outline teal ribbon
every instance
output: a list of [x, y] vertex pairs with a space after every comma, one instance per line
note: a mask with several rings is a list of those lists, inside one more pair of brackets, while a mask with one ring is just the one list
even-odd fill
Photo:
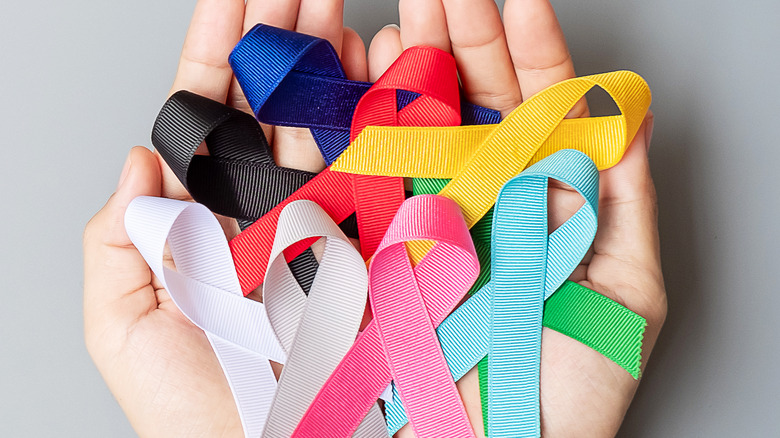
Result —
[[[499, 194], [493, 217], [491, 263], [491, 280], [456, 310], [438, 327], [437, 332], [444, 354], [453, 377], [458, 380], [489, 353], [490, 436], [539, 436], [539, 358], [542, 309], [543, 303], [566, 279], [577, 266], [592, 243], [597, 228], [598, 174], [596, 167], [587, 155], [573, 150], [562, 150], [538, 162], [507, 183]], [[579, 192], [585, 200], [584, 205], [560, 227], [547, 235], [547, 185], [550, 178], [561, 181]], [[395, 388], [393, 401], [385, 404], [389, 432], [394, 433], [408, 421], [399, 395]]]

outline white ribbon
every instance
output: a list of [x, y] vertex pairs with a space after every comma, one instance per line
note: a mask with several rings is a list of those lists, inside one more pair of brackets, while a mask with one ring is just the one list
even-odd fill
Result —
[[[269, 359], [279, 363], [286, 363], [286, 353], [276, 337], [263, 304], [243, 297], [226, 239], [217, 220], [207, 208], [199, 204], [154, 197], [139, 197], [130, 202], [125, 215], [125, 226], [131, 240], [165, 288], [178, 308], [196, 325], [204, 331], [218, 358], [234, 396], [246, 436], [258, 437], [262, 432], [277, 384]], [[163, 257], [166, 240], [176, 266], [176, 271], [163, 267]]]
[[[317, 205], [310, 201], [292, 202], [282, 211], [263, 289], [264, 304], [243, 297], [227, 242], [218, 221], [206, 207], [198, 204], [162, 198], [138, 197], [131, 202], [125, 214], [125, 225], [130, 238], [184, 315], [204, 331], [220, 362], [236, 402], [246, 437], [289, 437], [321, 387], [354, 342], [365, 305], [367, 290], [367, 274], [363, 260], [331, 218]], [[294, 243], [312, 237], [326, 237], [325, 250], [308, 299], [293, 277], [282, 255], [283, 250]], [[388, 434], [381, 410], [375, 404], [353, 436], [363, 438], [387, 438]], [[176, 267], [175, 271], [162, 266], [166, 240]], [[278, 386], [268, 359], [285, 365]]]
[[[365, 263], [359, 253], [326, 212], [312, 201], [300, 200], [289, 203], [281, 212], [263, 286], [263, 299], [273, 326], [289, 356], [281, 376], [263, 437], [272, 438], [289, 438], [320, 389], [355, 341], [365, 308], [367, 292], [367, 273]], [[285, 262], [283, 250], [297, 242], [314, 237], [325, 237], [325, 249], [307, 298]], [[382, 413], [376, 403], [353, 436], [386, 438], [388, 434]]]

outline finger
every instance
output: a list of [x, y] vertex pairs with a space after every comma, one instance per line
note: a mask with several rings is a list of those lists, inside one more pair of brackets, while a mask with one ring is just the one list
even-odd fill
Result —
[[[506, 0], [503, 17], [508, 46], [523, 99], [525, 100], [548, 86], [575, 76], [573, 63], [566, 44], [564, 36], [552, 6], [548, 0]], [[579, 117], [587, 114], [587, 104], [583, 98], [570, 112], [569, 117]]]
[[[257, 24], [261, 23], [288, 30], [293, 30], [296, 23], [300, 4], [300, 0], [247, 0], [243, 20], [243, 30], [242, 35], [245, 34]], [[237, 81], [234, 77], [230, 85], [228, 103], [230, 106], [253, 115], [253, 113]], [[270, 126], [263, 125], [263, 129], [269, 142], [272, 142], [273, 130]]]
[[403, 50], [400, 28], [396, 24], [391, 24], [386, 26], [375, 35], [370, 44], [368, 54], [368, 75], [369, 81], [374, 82], [385, 72], [400, 55]]
[[[647, 126], [652, 124], [652, 117], [650, 113], [623, 158], [617, 165], [601, 173], [600, 187], [599, 226], [593, 245], [594, 253], [588, 269], [588, 278], [597, 290], [614, 295], [615, 299], [647, 318], [651, 328], [659, 328], [666, 313], [666, 304], [660, 258], [660, 248], [657, 223], [657, 198], [650, 171], [647, 155], [649, 134]], [[640, 290], [641, 294], [632, 293]]]
[[183, 47], [178, 69], [170, 94], [180, 90], [188, 90], [221, 102], [225, 102], [233, 72], [228, 63], [228, 56], [241, 36], [244, 2], [239, 0], [199, 0], [196, 6]]
[[443, 5], [440, 0], [399, 0], [399, 17], [401, 25], [401, 41], [404, 49], [414, 46], [432, 46], [448, 52], [451, 51], [450, 41], [447, 28], [447, 22]]
[[512, 61], [498, 8], [494, 0], [444, 0], [447, 25], [453, 53], [456, 60], [465, 96], [470, 102], [500, 111], [504, 117], [522, 102], [522, 97]]
[[[343, 0], [302, 0], [299, 5], [294, 31], [326, 39], [332, 44], [337, 53], [340, 51], [343, 34]], [[320, 171], [325, 167], [325, 163], [313, 139], [310, 130], [301, 128], [275, 128], [273, 136], [273, 147], [274, 157], [278, 165], [315, 172]]]
[[610, 254], [621, 258], [634, 260], [638, 265], [660, 265], [658, 252], [657, 217], [657, 202], [648, 162], [646, 126], [652, 115], [649, 115], [643, 124], [620, 162], [611, 168], [601, 172], [600, 178], [599, 221], [600, 229], [606, 231], [597, 235], [594, 249], [596, 254]]
[[328, 40], [339, 55], [341, 53], [343, 34], [343, 0], [301, 0], [301, 4], [295, 29], [297, 32], [315, 36]]
[[358, 81], [368, 81], [367, 61], [365, 45], [357, 32], [350, 28], [344, 28], [343, 33], [341, 59], [348, 79]]
[[[182, 51], [177, 72], [169, 96], [178, 90], [188, 90], [220, 102], [225, 102], [230, 88], [232, 71], [228, 63], [229, 54], [241, 36], [242, 22], [244, 11], [244, 2], [237, 0], [200, 0], [196, 5]], [[157, 156], [161, 164], [163, 185], [162, 192], [163, 196], [176, 199], [191, 199], [186, 190], [161, 157]]]
[[145, 260], [132, 244], [124, 228], [124, 215], [129, 202], [139, 195], [161, 196], [161, 176], [158, 163], [152, 152], [142, 147], [135, 147], [129, 154], [118, 189], [105, 205], [90, 221], [85, 228], [83, 241], [84, 257], [84, 304], [85, 330], [88, 346], [97, 341], [102, 334], [113, 327], [125, 333], [130, 325], [140, 317], [156, 308], [157, 302], [151, 282], [152, 274]]
[[267, 24], [279, 28], [291, 30], [295, 27], [299, 11], [300, 0], [246, 0], [246, 11], [244, 16], [243, 33], [247, 32], [256, 25], [260, 23]]

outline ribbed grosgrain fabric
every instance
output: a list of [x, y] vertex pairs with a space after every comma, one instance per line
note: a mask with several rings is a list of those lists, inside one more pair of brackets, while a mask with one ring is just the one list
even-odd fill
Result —
[[[645, 82], [636, 74], [624, 71], [573, 79], [549, 87], [522, 104], [499, 125], [450, 128], [431, 128], [424, 130], [409, 128], [366, 128], [333, 166], [332, 170], [379, 175], [390, 175], [410, 177], [455, 178], [438, 193], [458, 200], [470, 225], [474, 225], [482, 215], [488, 212], [502, 183], [527, 166], [562, 148], [574, 148], [589, 154], [601, 170], [617, 163], [638, 129], [650, 103], [650, 92]], [[575, 119], [562, 119], [574, 105], [594, 84], [600, 86], [612, 96], [621, 112], [616, 116]], [[423, 245], [410, 246], [412, 259], [418, 259], [429, 249]], [[482, 256], [483, 270], [477, 283], [482, 285], [487, 280], [486, 257]], [[475, 244], [480, 254], [486, 255], [485, 245], [475, 238]], [[480, 378], [484, 384], [485, 370], [484, 364], [480, 366]], [[420, 182], [415, 179], [415, 192]]]
[[[529, 436], [538, 426], [538, 364], [543, 301], [569, 276], [590, 246], [596, 230], [598, 191], [598, 171], [586, 155], [572, 150], [563, 150], [539, 162], [508, 183], [502, 191], [495, 208], [492, 232], [491, 281], [450, 315], [438, 328], [438, 336], [454, 378], [459, 379], [490, 351], [490, 415], [497, 417], [488, 433], [498, 436]], [[586, 202], [572, 217], [548, 236], [546, 191], [548, 178], [557, 179], [569, 185], [582, 194]], [[403, 406], [394, 399], [386, 407], [388, 426], [392, 434], [406, 422]]]
[[[289, 203], [281, 213], [263, 288], [263, 300], [276, 333], [288, 355], [269, 414], [263, 437], [288, 438], [323, 384], [354, 342], [366, 304], [367, 278], [365, 265], [360, 255], [325, 211], [311, 201], [302, 200]], [[325, 237], [325, 249], [308, 298], [295, 280], [282, 255], [282, 251], [293, 243], [313, 237]], [[381, 410], [375, 404], [356, 437], [387, 438], [387, 431]]]
[[[600, 169], [608, 168], [619, 161], [640, 126], [650, 104], [650, 91], [643, 79], [633, 72], [620, 71], [572, 79], [556, 84], [536, 94], [521, 104], [497, 126], [420, 128], [400, 127], [367, 127], [331, 167], [332, 171], [371, 175], [435, 178], [453, 178], [439, 193], [456, 201], [462, 208], [468, 225], [473, 226], [492, 206], [501, 187], [531, 163], [563, 148], [578, 149], [589, 155]], [[622, 114], [615, 116], [563, 120], [566, 114], [593, 86], [600, 86], [612, 96]]]
[[[348, 80], [335, 51], [327, 40], [266, 25], [258, 24], [243, 37], [228, 58], [234, 73], [258, 120], [271, 125], [305, 127], [310, 129], [327, 164], [331, 164], [349, 144], [352, 121], [356, 105], [373, 84]], [[463, 124], [498, 123], [501, 115], [496, 111], [470, 104], [464, 100], [460, 105]], [[419, 97], [419, 92], [412, 89], [398, 88], [396, 112]], [[418, 75], [426, 72], [418, 67], [415, 71]]]
[[[269, 235], [275, 227], [277, 215], [287, 202], [298, 199], [309, 199], [318, 203], [338, 222], [353, 212], [356, 212], [362, 255], [367, 260], [372, 255], [405, 197], [402, 179], [338, 173], [326, 169], [230, 242], [237, 271], [244, 291], [251, 291], [262, 282], [270, 243]], [[405, 51], [377, 81], [356, 106], [353, 128], [356, 134], [368, 124], [386, 124], [419, 125], [424, 124], [451, 125], [460, 123], [456, 67], [451, 55], [438, 49], [422, 47], [414, 47]], [[399, 89], [415, 91], [419, 96], [398, 110], [397, 93]], [[294, 258], [306, 245], [294, 245], [285, 254]]]
[[[493, 219], [493, 241], [491, 267], [491, 282], [495, 283], [490, 319], [490, 336], [488, 381], [489, 435], [495, 437], [535, 438], [540, 437], [539, 376], [543, 303], [547, 296], [546, 290], [555, 290], [571, 273], [571, 265], [581, 260], [594, 237], [597, 224], [598, 171], [587, 156], [581, 153], [564, 150], [509, 181], [499, 192]], [[581, 194], [586, 198], [586, 204], [558, 229], [557, 233], [548, 237], [547, 196], [548, 180], [551, 176], [579, 190], [584, 187], [590, 191]], [[547, 252], [557, 244], [569, 263], [558, 263], [552, 258], [548, 266]]]
[[[453, 55], [432, 47], [413, 47], [404, 51], [392, 65], [363, 96], [356, 107], [351, 126], [350, 140], [354, 140], [366, 126], [457, 126], [461, 123], [460, 115], [457, 70]], [[364, 258], [368, 259], [375, 251], [405, 198], [402, 178], [379, 176], [355, 175], [353, 181], [356, 201], [356, 212], [361, 248]], [[412, 91], [420, 96], [399, 109], [397, 98], [397, 90]]]
[[422, 269], [438, 270], [438, 288], [433, 291], [438, 295], [429, 301], [444, 304], [443, 314], [449, 313], [463, 296], [476, 278], [479, 268], [475, 252], [467, 229], [456, 204], [448, 199], [434, 195], [424, 195], [411, 198], [403, 204], [371, 262], [369, 269], [369, 293], [373, 314], [397, 390], [407, 405], [412, 426], [418, 437], [474, 437], [464, 406], [448, 369], [431, 320], [406, 251], [405, 242], [420, 239], [436, 242], [440, 249], [422, 262], [426, 264]]
[[594, 291], [576, 283], [567, 281], [546, 301], [543, 319], [543, 325], [577, 340], [599, 352], [622, 367], [636, 379], [640, 376], [641, 355], [644, 332], [646, 325], [645, 319], [610, 299]]
[[[171, 96], [162, 107], [153, 126], [151, 138], [154, 146], [195, 201], [203, 204], [216, 213], [237, 219], [244, 229], [314, 177], [314, 173], [277, 166], [263, 132], [256, 121], [249, 115], [220, 103], [187, 91], [179, 91]], [[304, 290], [308, 291], [317, 268], [317, 262], [311, 250], [307, 250], [290, 262], [291, 269]], [[206, 145], [210, 155], [195, 155], [196, 150], [203, 141]], [[357, 238], [356, 226], [350, 234]]]
[[[393, 378], [398, 382], [401, 397], [433, 411], [434, 415], [421, 415], [414, 429], [421, 436], [468, 436], [472, 433], [467, 423], [453, 421], [463, 412], [463, 407], [451, 408], [453, 400], [430, 391], [433, 385], [449, 391], [455, 389], [451, 377], [441, 375], [443, 359], [437, 355], [432, 331], [457, 304], [477, 275], [478, 267], [474, 249], [458, 208], [453, 202], [434, 195], [411, 197], [401, 209], [372, 261], [369, 276], [369, 288], [375, 316], [331, 376], [296, 429], [294, 437], [348, 437]], [[432, 240], [438, 242], [422, 261], [412, 268], [404, 248], [403, 242], [417, 239]], [[409, 320], [401, 319], [408, 314]], [[420, 372], [411, 372], [418, 367]]]
[[[129, 237], [183, 314], [204, 331], [218, 358], [234, 396], [246, 437], [256, 437], [261, 435], [277, 383], [268, 359], [280, 363], [286, 362], [286, 353], [276, 337], [263, 304], [244, 297], [239, 286], [226, 240], [221, 227], [212, 213], [204, 205], [162, 198], [138, 197], [130, 203], [125, 214], [125, 224]], [[167, 240], [177, 271], [163, 267], [163, 259]]]

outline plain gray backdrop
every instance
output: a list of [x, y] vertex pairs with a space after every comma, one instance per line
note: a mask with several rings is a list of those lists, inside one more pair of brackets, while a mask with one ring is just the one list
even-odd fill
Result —
[[[780, 204], [775, 177], [780, 160], [776, 132], [780, 110], [779, 72], [780, 4], [777, 0], [729, 2], [702, 0], [553, 0], [580, 75], [619, 69], [634, 69], [646, 78], [654, 92], [655, 131], [650, 156], [659, 198], [663, 264], [669, 298], [669, 317], [619, 437], [687, 437], [780, 436], [780, 385], [777, 377], [780, 295], [772, 286], [780, 257], [777, 220]], [[81, 233], [84, 225], [114, 190], [126, 153], [132, 145], [150, 145], [149, 130], [170, 86], [195, 0], [5, 2], [0, 15], [0, 121], [2, 212], [0, 219], [2, 281], [5, 291], [0, 309], [0, 437], [127, 437], [135, 435], [88, 356], [83, 342]], [[346, 0], [346, 23], [356, 28], [366, 41], [386, 23], [397, 22], [397, 5], [391, 0]]]

